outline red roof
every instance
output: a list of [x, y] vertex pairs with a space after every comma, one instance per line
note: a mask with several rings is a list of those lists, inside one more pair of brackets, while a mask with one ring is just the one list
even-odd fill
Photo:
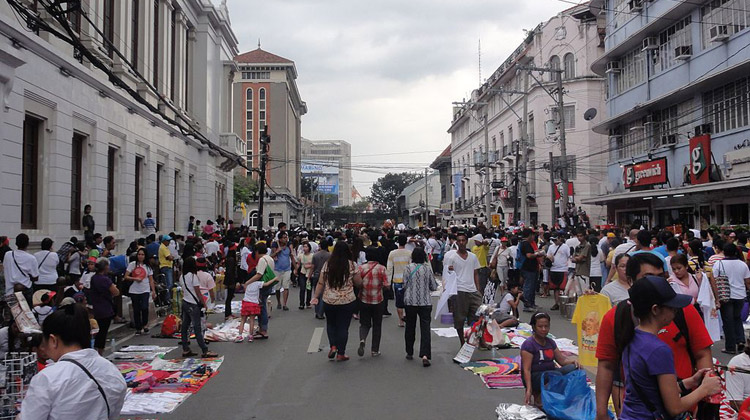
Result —
[[234, 61], [241, 63], [254, 64], [293, 64], [293, 61], [287, 59], [268, 52], [258, 48], [258, 49], [241, 54], [235, 57]]

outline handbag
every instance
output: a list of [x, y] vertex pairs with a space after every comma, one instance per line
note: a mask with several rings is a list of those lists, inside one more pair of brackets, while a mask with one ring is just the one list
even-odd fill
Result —
[[731, 292], [728, 276], [727, 277], [726, 272], [723, 266], [723, 261], [720, 261], [717, 263], [721, 265], [722, 276], [715, 276], [715, 280], [717, 288], [719, 301], [722, 303], [728, 302], [730, 300]]
[[552, 268], [554, 259], [556, 254], [562, 246], [561, 244], [560, 246], [558, 246], [556, 250], [553, 254], [552, 259], [546, 258], [545, 257], [544, 262], [545, 268], [550, 269]]

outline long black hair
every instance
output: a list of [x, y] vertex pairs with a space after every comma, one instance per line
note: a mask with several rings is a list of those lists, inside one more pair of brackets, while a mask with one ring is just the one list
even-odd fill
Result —
[[90, 348], [91, 342], [91, 335], [90, 324], [86, 309], [80, 304], [71, 304], [63, 306], [45, 318], [42, 327], [43, 336], [46, 340], [52, 335], [56, 336], [66, 345], [76, 345], [83, 349]]
[[355, 236], [353, 239], [351, 250], [351, 260], [356, 262], [359, 258], [360, 252], [364, 250], [364, 242], [361, 236]]
[[591, 254], [592, 258], [597, 256], [599, 252], [598, 247], [598, 239], [596, 235], [589, 235], [588, 237], [588, 241], [591, 247]]
[[340, 241], [336, 243], [327, 264], [327, 286], [336, 289], [342, 288], [350, 274], [350, 269], [351, 251], [347, 243], [343, 241]]
[[689, 247], [691, 251], [698, 259], [699, 268], [704, 267], [705, 263], [705, 257], [703, 249], [702, 242], [700, 239], [694, 239], [689, 242]]

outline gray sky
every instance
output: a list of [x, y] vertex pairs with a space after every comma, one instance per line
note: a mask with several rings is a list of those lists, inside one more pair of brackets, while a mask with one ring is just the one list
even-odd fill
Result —
[[295, 61], [299, 76], [297, 85], [309, 109], [302, 121], [302, 136], [312, 140], [341, 139], [352, 143], [354, 185], [364, 197], [368, 195], [373, 182], [388, 171], [423, 171], [451, 141], [447, 131], [451, 118], [451, 102], [469, 97], [471, 91], [479, 85], [478, 42], [481, 38], [482, 60], [482, 78], [488, 77], [523, 40], [523, 29], [529, 29], [572, 5], [556, 0], [378, 0], [277, 0], [259, 3], [246, 0], [229, 0], [228, 5], [233, 28], [240, 42], [240, 52], [256, 49], [259, 37], [264, 50]]

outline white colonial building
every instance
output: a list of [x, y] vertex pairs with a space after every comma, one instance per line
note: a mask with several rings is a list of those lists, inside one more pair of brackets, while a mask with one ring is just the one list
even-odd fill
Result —
[[[141, 234], [138, 220], [150, 211], [157, 220], [159, 232], [185, 232], [190, 214], [203, 221], [231, 212], [232, 174], [218, 168], [229, 154], [245, 151], [231, 127], [230, 80], [236, 67], [231, 59], [239, 53], [225, 4], [219, 7], [206, 0], [93, 0], [82, 2], [83, 14], [72, 12], [69, 17], [70, 24], [85, 48], [92, 51], [129, 87], [170, 116], [183, 115], [209, 142], [203, 144], [185, 135], [109, 81], [107, 75], [78, 54], [74, 48], [44, 30], [30, 31], [6, 2], [0, 3], [0, 168], [0, 233], [11, 236], [24, 231], [36, 242], [49, 235], [59, 244], [71, 236], [83, 237], [81, 220], [84, 204], [91, 204], [97, 231], [126, 242]], [[130, 67], [129, 61], [166, 99], [160, 102]], [[45, 21], [52, 22], [52, 17], [35, 1], [21, 0], [26, 7], [36, 9]], [[110, 43], [124, 55], [125, 61], [108, 47]]]
[[[518, 210], [521, 220], [527, 223], [549, 223], [553, 221], [552, 196], [549, 167], [549, 152], [553, 153], [553, 165], [561, 168], [560, 131], [556, 89], [556, 73], [519, 70], [518, 65], [562, 69], [564, 96], [563, 109], [567, 149], [568, 180], [572, 183], [572, 200], [577, 207], [583, 199], [600, 195], [600, 184], [606, 176], [606, 156], [590, 153], [607, 147], [607, 136], [594, 133], [591, 129], [595, 122], [601, 120], [604, 109], [605, 79], [590, 70], [591, 63], [603, 53], [603, 43], [594, 17], [586, 6], [576, 6], [561, 13], [530, 31], [524, 41], [487, 80], [466, 99], [466, 106], [456, 106], [450, 128], [452, 184], [444, 187], [448, 195], [453, 197], [455, 210], [452, 220], [474, 223], [492, 213], [499, 213], [505, 223], [510, 223], [516, 206], [514, 196], [514, 175], [518, 158], [519, 190]], [[605, 213], [601, 206], [583, 205], [593, 223], [597, 223]], [[486, 210], [487, 177], [503, 187], [490, 189], [492, 208]], [[600, 115], [590, 120], [584, 120], [584, 113], [591, 108], [596, 109]], [[524, 121], [527, 121], [527, 140], [523, 141]], [[490, 160], [489, 174], [485, 174], [485, 158]], [[561, 188], [560, 172], [553, 180]], [[485, 114], [487, 122], [487, 148], [485, 144]], [[524, 117], [524, 95], [527, 100], [527, 112]], [[524, 77], [528, 77], [528, 90], [525, 86]]]

